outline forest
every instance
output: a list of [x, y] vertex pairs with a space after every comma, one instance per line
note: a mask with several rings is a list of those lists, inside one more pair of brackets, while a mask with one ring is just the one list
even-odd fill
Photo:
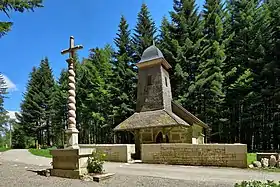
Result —
[[[144, 50], [151, 45], [154, 41], [172, 67], [170, 72], [173, 99], [210, 126], [207, 136], [207, 142], [216, 143], [246, 143], [249, 151], [255, 151], [276, 150], [280, 148], [280, 25], [280, 0], [206, 0], [204, 6], [199, 8], [194, 0], [170, 0], [174, 8], [167, 13], [168, 17], [162, 17], [160, 28], [157, 28], [147, 5], [143, 3], [138, 13], [136, 27], [131, 29], [123, 15], [121, 17], [114, 41], [102, 48], [93, 46], [86, 58], [81, 58], [76, 54], [75, 59], [76, 77], [77, 125], [80, 143], [113, 143], [113, 128], [134, 113], [136, 101], [137, 69], [135, 65], [139, 61]], [[41, 146], [55, 146], [59, 147], [65, 145], [67, 122], [67, 92], [68, 86], [67, 69], [62, 70], [59, 79], [55, 80], [49, 63], [50, 59], [46, 58], [42, 59], [40, 65], [31, 70], [21, 105], [21, 110], [17, 115], [18, 123], [14, 125], [12, 144], [14, 148], [19, 148], [34, 146], [35, 139]], [[131, 143], [130, 135], [123, 133], [120, 139], [120, 143]], [[1, 92], [0, 103], [5, 94]], [[0, 112], [4, 108], [0, 104]]]

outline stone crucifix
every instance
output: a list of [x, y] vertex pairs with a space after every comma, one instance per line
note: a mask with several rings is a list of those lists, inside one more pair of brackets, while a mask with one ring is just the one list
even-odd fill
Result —
[[83, 48], [83, 46], [81, 45], [74, 46], [74, 38], [72, 35], [70, 38], [70, 46], [69, 48], [62, 51], [61, 52], [62, 55], [68, 53], [69, 53], [69, 57], [66, 61], [68, 62], [68, 78], [69, 84], [68, 82], [69, 87], [68, 94], [69, 94], [68, 99], [68, 128], [66, 132], [68, 135], [68, 141], [67, 148], [70, 149], [79, 149], [78, 142], [78, 134], [79, 132], [76, 127], [76, 104], [75, 95], [76, 97], [75, 89], [76, 91], [75, 84], [75, 76], [74, 61], [74, 57], [75, 51]]

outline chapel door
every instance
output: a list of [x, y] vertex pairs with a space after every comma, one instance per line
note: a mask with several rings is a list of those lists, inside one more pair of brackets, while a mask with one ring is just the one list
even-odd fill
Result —
[[156, 137], [156, 143], [163, 143], [163, 135], [160, 131]]

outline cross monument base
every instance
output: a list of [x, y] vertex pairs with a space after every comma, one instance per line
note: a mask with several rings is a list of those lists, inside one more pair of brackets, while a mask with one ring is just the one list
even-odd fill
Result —
[[59, 177], [76, 179], [80, 179], [81, 176], [88, 173], [87, 168], [87, 162], [89, 157], [92, 153], [93, 149], [92, 150], [88, 149], [87, 150], [83, 149], [84, 150], [78, 149], [58, 149], [54, 150], [49, 151], [53, 157], [52, 160], [53, 169], [51, 169], [50, 175]]

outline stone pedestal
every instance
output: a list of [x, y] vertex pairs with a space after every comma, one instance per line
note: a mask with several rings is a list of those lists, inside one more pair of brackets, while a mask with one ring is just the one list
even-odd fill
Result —
[[58, 149], [56, 150], [51, 150], [50, 152], [53, 157], [52, 161], [53, 169], [51, 169], [51, 176], [55, 176], [59, 177], [70, 178], [79, 179], [81, 175], [87, 174], [88, 173], [87, 168], [87, 162], [88, 158], [92, 153], [93, 150], [89, 149], [85, 150], [75, 149]]
[[78, 135], [79, 131], [75, 128], [71, 128], [69, 129], [68, 130], [67, 128], [66, 133], [68, 137], [67, 145], [67, 149], [79, 149], [78, 140]]

